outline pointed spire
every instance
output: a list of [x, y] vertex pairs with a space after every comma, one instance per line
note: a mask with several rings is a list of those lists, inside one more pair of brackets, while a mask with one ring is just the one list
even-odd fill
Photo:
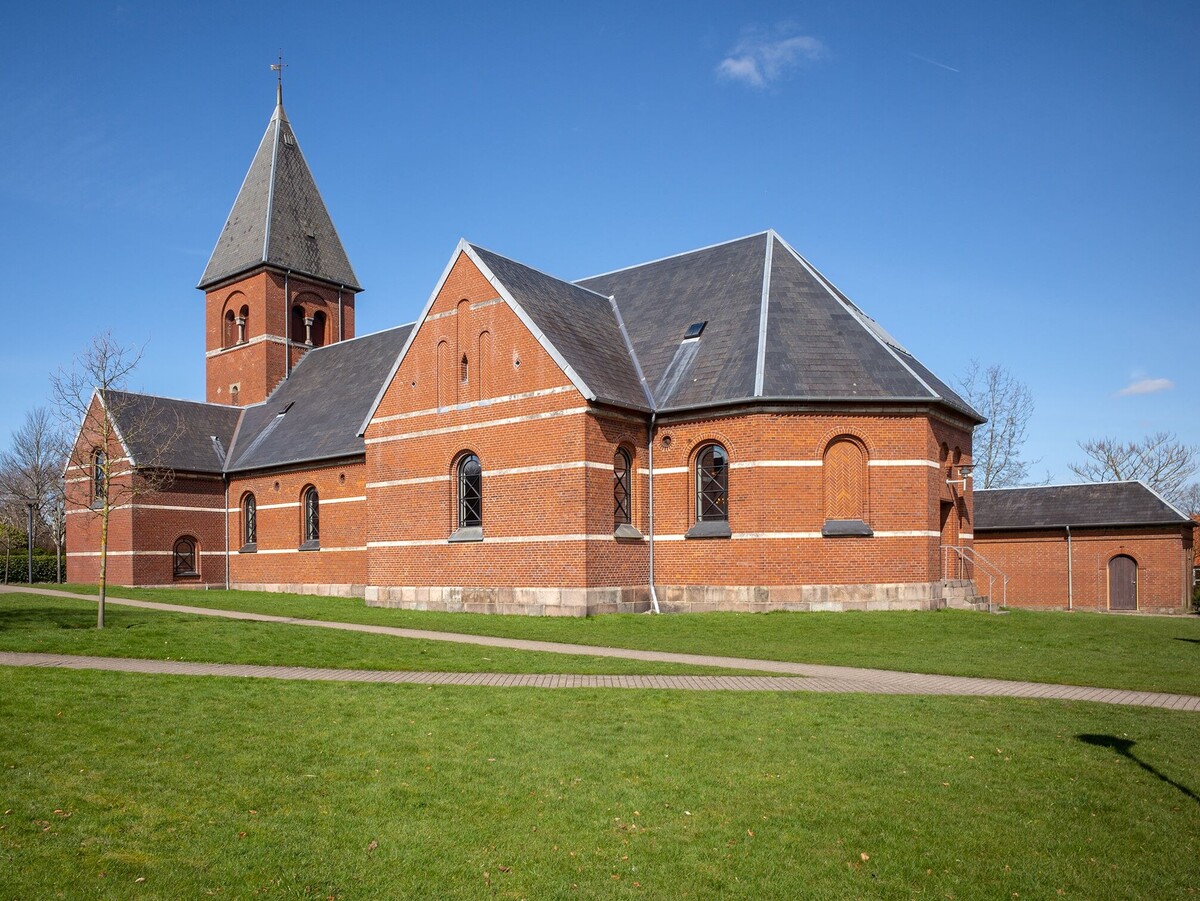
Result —
[[281, 76], [277, 83], [277, 104], [198, 287], [202, 289], [264, 265], [284, 269], [357, 291], [361, 289], [282, 106]]

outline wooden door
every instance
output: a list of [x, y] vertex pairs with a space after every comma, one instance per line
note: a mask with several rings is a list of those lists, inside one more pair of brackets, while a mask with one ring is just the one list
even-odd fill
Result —
[[1114, 610], [1137, 610], [1137, 562], [1127, 555], [1119, 555], [1109, 560], [1109, 609]]

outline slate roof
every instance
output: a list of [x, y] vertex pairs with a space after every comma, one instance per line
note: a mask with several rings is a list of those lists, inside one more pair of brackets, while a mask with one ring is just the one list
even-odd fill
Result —
[[408, 324], [308, 351], [285, 381], [264, 402], [246, 408], [225, 469], [231, 473], [365, 453], [365, 444], [358, 430], [414, 325]]
[[[240, 408], [120, 391], [103, 392], [104, 404], [133, 459], [134, 465], [169, 468], [179, 471], [207, 473], [221, 473], [224, 461], [221, 455], [229, 449], [241, 412]], [[214, 435], [220, 441], [220, 449], [211, 441]]]
[[649, 411], [650, 406], [612, 303], [608, 298], [568, 282], [563, 281], [475, 245], [469, 246], [558, 353], [576, 372], [598, 401], [645, 411]]
[[[842, 402], [939, 402], [980, 423], [983, 418], [826, 280], [775, 233], [768, 232], [582, 280], [576, 284], [614, 298], [659, 412], [759, 399]], [[684, 334], [691, 323], [707, 322], [698, 341], [684, 341]]]
[[280, 102], [276, 107], [199, 284], [202, 289], [265, 263], [359, 291], [360, 286]]
[[1140, 481], [1116, 482], [1000, 489], [974, 490], [974, 531], [1047, 529], [1051, 528], [1099, 526], [1182, 525], [1191, 521]]

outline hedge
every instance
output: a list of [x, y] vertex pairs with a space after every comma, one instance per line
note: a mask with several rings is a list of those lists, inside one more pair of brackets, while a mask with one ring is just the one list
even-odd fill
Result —
[[[57, 581], [56, 561], [53, 556], [46, 557], [35, 553], [33, 557], [33, 582], [38, 583], [53, 583]], [[8, 582], [24, 582], [28, 579], [27, 556], [23, 553], [19, 554], [13, 553], [8, 559]], [[4, 578], [4, 558], [0, 554], [0, 581]]]

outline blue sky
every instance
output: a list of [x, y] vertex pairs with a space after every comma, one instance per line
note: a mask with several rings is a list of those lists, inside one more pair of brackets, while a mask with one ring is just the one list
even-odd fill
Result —
[[1200, 445], [1197, 356], [1200, 225], [1200, 6], [1192, 2], [919, 3], [455, 4], [125, 2], [21, 4], [6, 11], [7, 46], [0, 60], [0, 210], [11, 322], [0, 355], [0, 435], [6, 439], [31, 405], [48, 401], [47, 375], [107, 327], [124, 343], [147, 345], [133, 388], [178, 397], [203, 399], [203, 295], [194, 289], [273, 108], [275, 54], [285, 55], [285, 106], [360, 280], [360, 334], [414, 319], [460, 236], [565, 278], [577, 278], [773, 227], [937, 373], [954, 381], [972, 358], [1006, 366], [1032, 389], [1037, 407], [1027, 448], [1037, 476], [1069, 481], [1078, 440], [1107, 435], [1129, 440], [1163, 428]]

